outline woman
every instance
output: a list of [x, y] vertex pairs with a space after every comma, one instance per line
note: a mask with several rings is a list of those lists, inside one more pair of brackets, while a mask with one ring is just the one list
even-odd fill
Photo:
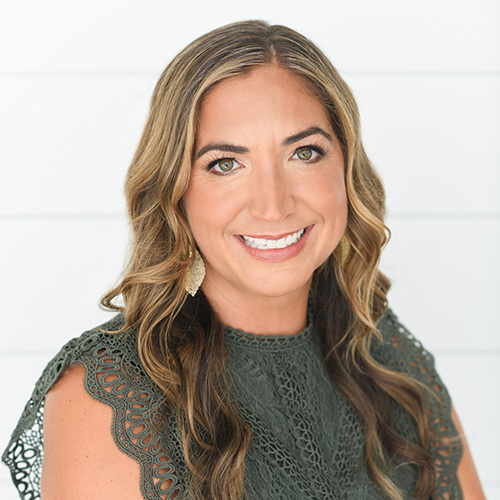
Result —
[[[321, 52], [308, 40], [288, 28], [252, 21], [222, 27], [193, 42], [172, 61], [157, 83], [145, 129], [128, 173], [126, 189], [133, 239], [129, 264], [120, 283], [103, 298], [104, 306], [121, 312], [113, 320], [69, 342], [45, 370], [3, 457], [12, 469], [15, 485], [31, 499], [88, 498], [167, 499], [191, 497], [209, 499], [269, 499], [484, 498], [448, 395], [433, 367], [433, 359], [387, 309], [386, 295], [390, 282], [377, 270], [381, 250], [386, 242], [383, 188], [362, 148], [356, 104], [347, 86]], [[125, 307], [112, 304], [121, 295]]]

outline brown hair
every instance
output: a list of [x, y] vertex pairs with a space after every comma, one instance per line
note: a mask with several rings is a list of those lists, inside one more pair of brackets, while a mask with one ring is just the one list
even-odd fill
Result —
[[[148, 373], [177, 411], [186, 461], [192, 473], [191, 490], [201, 498], [223, 500], [238, 499], [243, 496], [244, 458], [250, 443], [250, 431], [231, 403], [231, 391], [225, 369], [227, 353], [222, 326], [202, 292], [190, 298], [184, 290], [186, 274], [192, 262], [195, 243], [182, 208], [182, 197], [189, 182], [199, 109], [203, 98], [212, 87], [228, 77], [245, 74], [263, 64], [277, 64], [298, 77], [312, 90], [327, 111], [343, 152], [348, 203], [348, 219], [345, 237], [349, 244], [337, 249], [314, 274], [312, 288], [314, 323], [322, 348], [326, 368], [332, 380], [347, 396], [363, 420], [366, 446], [366, 462], [373, 480], [393, 499], [402, 499], [401, 494], [388, 475], [383, 448], [417, 466], [418, 476], [415, 494], [416, 498], [429, 498], [435, 481], [434, 463], [429, 451], [429, 430], [421, 385], [408, 376], [388, 370], [376, 363], [370, 354], [370, 341], [374, 335], [379, 336], [376, 326], [386, 308], [386, 296], [390, 283], [378, 269], [381, 250], [386, 243], [388, 231], [384, 223], [384, 189], [362, 147], [358, 110], [351, 91], [322, 52], [309, 40], [291, 29], [258, 21], [246, 21], [219, 28], [197, 39], [176, 56], [162, 74], [153, 94], [150, 113], [127, 176], [126, 191], [132, 235], [131, 254], [121, 282], [101, 299], [105, 307], [124, 311], [126, 326], [136, 329], [140, 358]], [[411, 443], [393, 430], [390, 403], [391, 397], [403, 406], [417, 422], [421, 445]], [[121, 294], [125, 307], [115, 306], [112, 301]]]

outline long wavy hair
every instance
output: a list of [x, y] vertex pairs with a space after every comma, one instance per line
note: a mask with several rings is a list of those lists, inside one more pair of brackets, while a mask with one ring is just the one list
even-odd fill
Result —
[[[261, 65], [276, 64], [298, 77], [315, 95], [327, 112], [343, 152], [348, 208], [347, 226], [342, 245], [314, 272], [311, 291], [315, 329], [318, 336], [326, 369], [333, 383], [342, 390], [358, 413], [364, 426], [365, 460], [373, 481], [393, 500], [402, 499], [401, 493], [391, 480], [385, 450], [416, 467], [418, 475], [414, 494], [416, 498], [430, 498], [435, 480], [434, 463], [429, 450], [430, 432], [426, 417], [425, 398], [420, 384], [404, 374], [391, 371], [378, 364], [370, 354], [371, 339], [380, 336], [376, 326], [387, 307], [386, 294], [391, 283], [378, 269], [381, 251], [389, 236], [384, 222], [385, 200], [383, 187], [362, 147], [358, 109], [351, 91], [324, 54], [308, 39], [289, 28], [260, 21], [245, 21], [219, 28], [197, 39], [178, 54], [163, 72], [153, 93], [149, 116], [127, 176], [125, 188], [132, 236], [130, 256], [121, 281], [102, 298], [105, 308], [124, 311], [125, 327], [135, 329], [140, 358], [148, 374], [161, 389], [170, 405], [176, 409], [186, 463], [191, 471], [189, 487], [197, 499], [236, 500], [244, 496], [244, 459], [249, 447], [251, 432], [232, 403], [231, 389], [225, 367], [228, 352], [221, 323], [201, 290], [194, 298], [187, 295], [184, 285], [196, 245], [182, 206], [182, 199], [189, 182], [200, 109], [203, 99], [214, 86], [227, 78], [247, 74]], [[418, 428], [420, 444], [411, 443], [392, 429], [391, 398], [403, 406], [412, 416]], [[113, 301], [121, 295], [124, 306], [115, 305]]]

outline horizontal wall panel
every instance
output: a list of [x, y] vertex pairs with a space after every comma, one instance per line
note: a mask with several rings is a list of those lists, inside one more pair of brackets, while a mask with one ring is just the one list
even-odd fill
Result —
[[438, 2], [423, 0], [417, 4], [390, 0], [373, 2], [365, 0], [320, 0], [305, 10], [302, 1], [296, 0], [271, 2], [264, 0], [237, 3], [226, 0], [211, 2], [189, 0], [175, 5], [159, 0], [149, 0], [141, 3], [114, 0], [79, 3], [51, 0], [42, 3], [33, 0], [2, 5], [0, 20], [0, 62], [2, 71], [157, 71], [186, 44], [210, 29], [241, 19], [263, 19], [293, 27], [315, 40], [341, 69], [371, 70], [436, 71], [500, 71], [499, 47], [500, 43], [499, 29], [500, 7], [496, 0], [479, 0], [475, 2], [444, 0]]
[[0, 78], [0, 92], [10, 98], [0, 100], [0, 135], [7, 138], [0, 148], [0, 164], [5, 167], [0, 174], [0, 214], [53, 213], [85, 213], [89, 214], [118, 213], [123, 210], [123, 180], [142, 132], [154, 83], [151, 78], [116, 78], [112, 77], [78, 78], [54, 78]]
[[485, 219], [465, 218], [461, 219], [389, 217], [388, 224], [392, 232], [392, 238], [383, 255], [382, 269], [394, 281], [389, 296], [390, 304], [403, 323], [431, 350], [461, 350], [470, 351], [500, 349], [500, 328], [498, 322], [498, 306], [500, 302], [500, 259], [500, 219]]
[[500, 76], [494, 78], [470, 77], [356, 77], [347, 75], [346, 80], [352, 86], [360, 108], [364, 144], [368, 155], [382, 176], [387, 192], [388, 210], [393, 213], [445, 214], [454, 213], [500, 213], [500, 108]]
[[[0, 89], [10, 98], [0, 101], [0, 134], [8, 139], [0, 147], [0, 164], [9, 166], [0, 173], [0, 214], [86, 214], [119, 213], [123, 208], [123, 179], [140, 137], [154, 83], [154, 77], [138, 77], [0, 78]], [[386, 185], [389, 211], [393, 213], [445, 213], [500, 214], [500, 78], [470, 77], [465, 78], [348, 76], [360, 104], [366, 151], [381, 174]]]
[[30, 350], [47, 352], [59, 348], [70, 339], [112, 317], [112, 313], [101, 311], [98, 307], [99, 299], [115, 282], [121, 272], [128, 238], [128, 234], [125, 222], [119, 218], [104, 220], [28, 220], [0, 221], [0, 229], [3, 243], [0, 253], [0, 273], [4, 286], [0, 288], [0, 301], [2, 308], [0, 319], [0, 329], [3, 338], [2, 349], [6, 351]]
[[500, 382], [500, 356], [468, 356], [436, 356], [436, 363], [439, 373], [450, 393], [460, 420], [477, 469], [483, 484], [498, 484], [498, 451], [500, 447], [500, 433], [497, 425], [500, 420], [500, 393], [498, 389]]

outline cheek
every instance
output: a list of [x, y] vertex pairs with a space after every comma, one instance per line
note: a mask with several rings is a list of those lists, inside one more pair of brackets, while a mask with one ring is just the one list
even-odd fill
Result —
[[204, 207], [206, 205], [206, 201], [203, 196], [203, 190], [199, 189], [192, 178], [186, 192], [183, 197], [183, 202], [186, 215], [189, 224], [194, 237], [197, 242], [199, 237], [198, 228], [202, 229], [205, 225], [205, 220], [204, 216], [205, 212]]
[[345, 231], [347, 224], [347, 214], [348, 210], [347, 205], [347, 199], [345, 190], [340, 187], [336, 186], [330, 191], [330, 195], [326, 201], [325, 199], [325, 209], [324, 209], [326, 216], [326, 224], [329, 230], [329, 237], [332, 238], [334, 246], [337, 245]]
[[229, 222], [231, 217], [231, 207], [234, 206], [228, 193], [221, 192], [221, 190], [207, 184], [198, 182], [196, 178], [191, 181], [184, 196], [184, 204], [186, 215], [194, 237], [200, 247], [213, 242], [215, 237], [222, 232]]
[[314, 179], [313, 183], [309, 185], [308, 194], [310, 201], [316, 205], [318, 210], [328, 219], [335, 220], [337, 224], [341, 223], [345, 224], [347, 217], [347, 196], [343, 173], [336, 172], [332, 175], [330, 171], [329, 175], [324, 175]]
[[334, 197], [337, 208], [339, 215], [345, 224], [347, 220], [347, 194], [345, 186], [343, 182], [339, 185], [335, 185], [332, 189], [333, 193], [332, 199]]

